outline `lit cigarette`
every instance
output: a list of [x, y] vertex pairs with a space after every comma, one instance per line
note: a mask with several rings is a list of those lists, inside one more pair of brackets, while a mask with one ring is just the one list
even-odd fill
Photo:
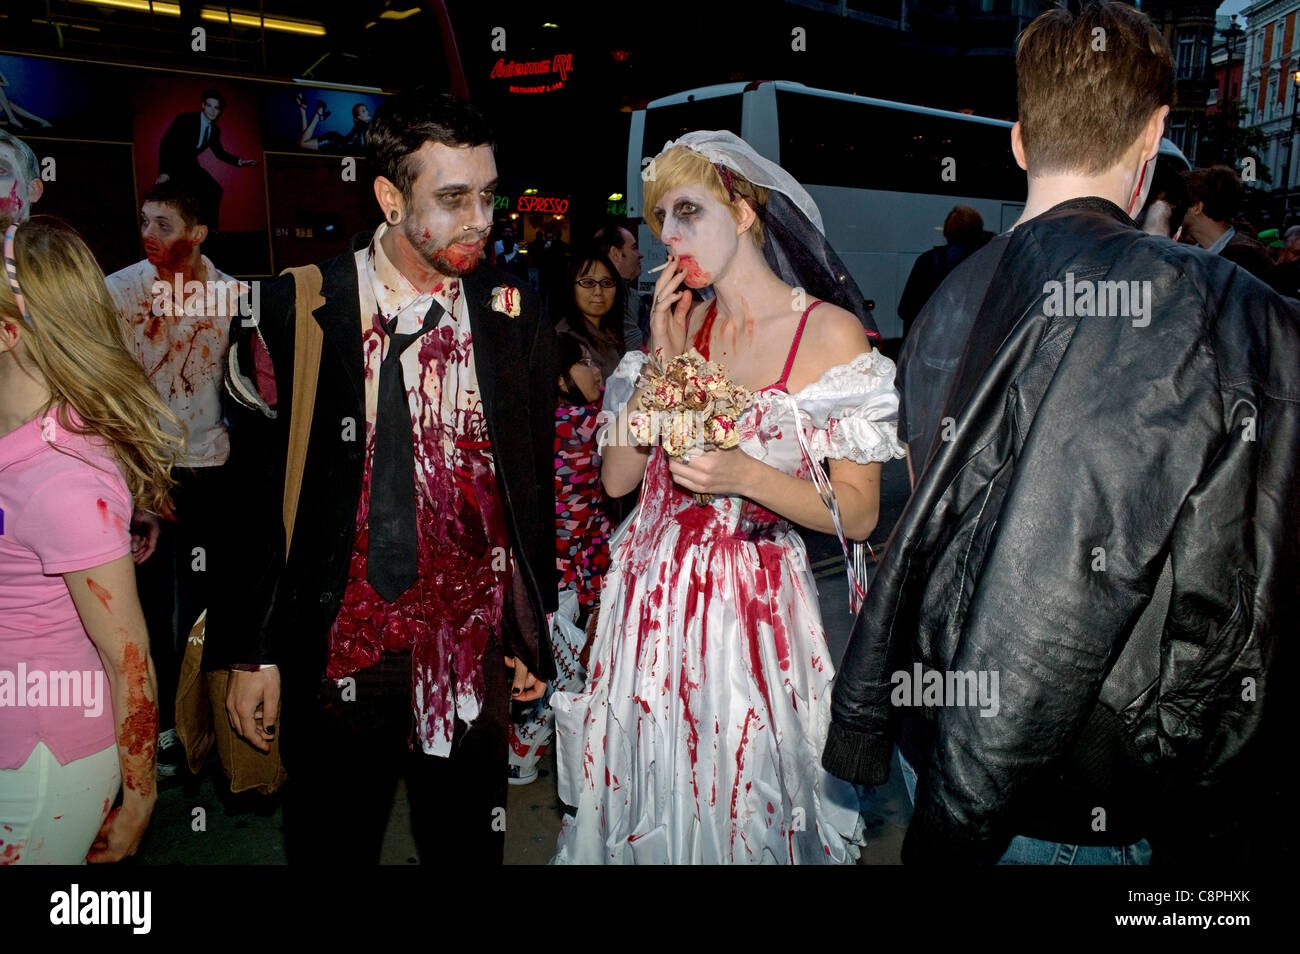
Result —
[[661, 265], [649, 270], [648, 274], [653, 274], [662, 270], [668, 267], [671, 262], [666, 262]]

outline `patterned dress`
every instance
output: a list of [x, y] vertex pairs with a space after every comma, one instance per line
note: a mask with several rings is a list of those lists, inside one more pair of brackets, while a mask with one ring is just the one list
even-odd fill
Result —
[[[591, 610], [599, 600], [602, 580], [609, 567], [609, 540], [612, 529], [601, 481], [601, 458], [595, 441], [601, 401], [585, 405], [571, 405], [561, 402], [556, 409], [555, 468], [557, 567], [560, 594], [560, 617], [554, 622], [551, 641], [557, 672], [553, 685], [558, 690], [580, 690], [587, 677], [579, 659], [586, 642], [583, 628], [570, 622], [565, 610]], [[554, 721], [552, 709], [545, 700], [539, 700], [511, 724], [509, 762], [513, 781], [526, 781], [535, 776], [537, 764], [546, 751], [552, 737]]]
[[[581, 863], [840, 863], [856, 861], [860, 842], [857, 798], [851, 785], [827, 774], [819, 764], [830, 715], [833, 669], [824, 636], [816, 588], [803, 542], [787, 521], [742, 497], [719, 495], [703, 506], [673, 482], [663, 448], [654, 447], [648, 460], [639, 507], [614, 534], [588, 683], [581, 692], [555, 692], [560, 797], [578, 810], [562, 831], [555, 861]], [[796, 436], [800, 429], [816, 462], [831, 457], [865, 463], [904, 456], [896, 435], [897, 398], [892, 361], [874, 351], [828, 371], [794, 396], [775, 386], [759, 392], [739, 423], [740, 450], [789, 474], [807, 479], [810, 465]], [[617, 413], [628, 400], [646, 355], [627, 354], [607, 385], [606, 412]]]
[[599, 399], [589, 405], [560, 404], [556, 409], [555, 468], [558, 589], [577, 591], [581, 608], [590, 610], [599, 599], [601, 581], [609, 566], [609, 538], [612, 529], [600, 476], [601, 460], [595, 440], [600, 403]]

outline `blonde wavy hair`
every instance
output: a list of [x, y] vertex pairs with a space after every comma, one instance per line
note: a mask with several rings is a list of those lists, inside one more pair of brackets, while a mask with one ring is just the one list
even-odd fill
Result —
[[[181, 424], [154, 389], [128, 343], [125, 325], [93, 254], [76, 232], [49, 216], [38, 216], [18, 227], [13, 241], [19, 284], [31, 323], [23, 318], [7, 280], [0, 280], [0, 317], [18, 326], [35, 371], [51, 390], [51, 399], [43, 414], [57, 408], [58, 422], [71, 432], [99, 437], [121, 464], [136, 507], [164, 516], [171, 514], [171, 468], [183, 438]], [[67, 412], [72, 409], [82, 423], [75, 427]], [[163, 421], [174, 426], [174, 434], [164, 430]]]

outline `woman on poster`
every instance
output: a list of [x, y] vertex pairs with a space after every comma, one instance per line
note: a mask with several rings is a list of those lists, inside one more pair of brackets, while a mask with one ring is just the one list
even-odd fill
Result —
[[[585, 863], [851, 863], [858, 857], [861, 833], [856, 792], [820, 768], [834, 676], [808, 556], [791, 523], [863, 541], [877, 524], [881, 462], [905, 454], [897, 439], [893, 362], [871, 347], [863, 298], [824, 239], [819, 212], [808, 193], [784, 171], [730, 132], [693, 132], [667, 147], [649, 166], [643, 208], [670, 255], [655, 287], [649, 348], [669, 358], [694, 348], [754, 395], [737, 424], [740, 446], [670, 458], [662, 446], [638, 446], [629, 432], [629, 412], [638, 406], [645, 352], [627, 353], [607, 386], [603, 480], [611, 497], [642, 487], [639, 507], [614, 535], [587, 687], [579, 693], [555, 692], [560, 797], [578, 808], [561, 833], [555, 861]], [[689, 289], [712, 288], [713, 298], [695, 303]], [[816, 476], [829, 463], [829, 488]]]

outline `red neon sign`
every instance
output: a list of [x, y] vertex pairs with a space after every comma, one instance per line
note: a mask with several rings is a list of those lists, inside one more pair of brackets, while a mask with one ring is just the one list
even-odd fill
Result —
[[567, 212], [568, 199], [562, 198], [537, 196], [533, 195], [523, 195], [519, 199], [516, 207], [518, 212], [538, 212], [560, 214]]
[[573, 68], [573, 53], [556, 53], [552, 59], [528, 62], [505, 61], [502, 57], [494, 65], [490, 73], [490, 79], [513, 79], [519, 77], [546, 76], [558, 75], [558, 79], [535, 86], [523, 86], [511, 85], [508, 91], [516, 93], [540, 93], [552, 91], [562, 87]]

